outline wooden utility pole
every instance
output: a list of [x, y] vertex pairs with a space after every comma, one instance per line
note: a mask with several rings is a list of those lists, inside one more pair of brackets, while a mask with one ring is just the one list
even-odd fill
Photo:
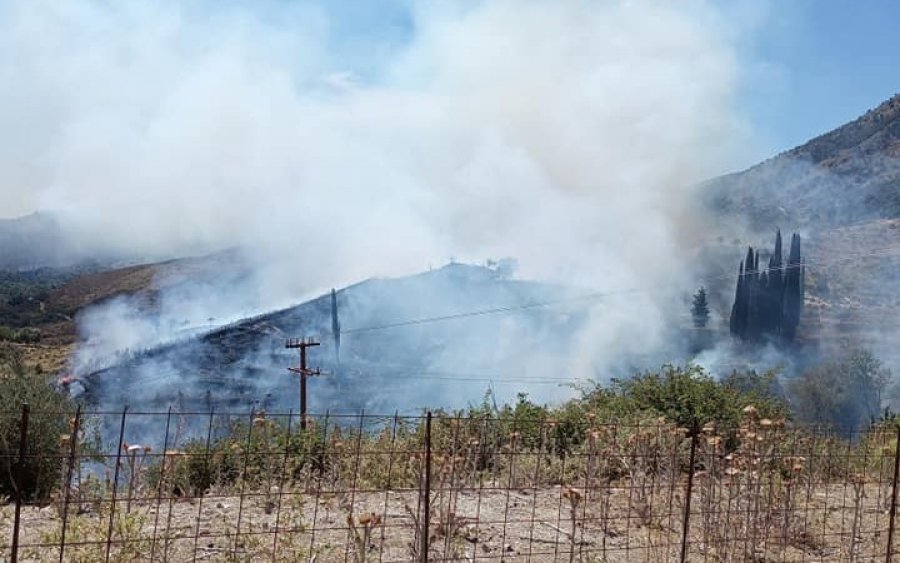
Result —
[[332, 326], [332, 331], [334, 343], [335, 369], [340, 363], [340, 355], [341, 333], [337, 302], [335, 289], [331, 289], [331, 304]]
[[321, 344], [311, 338], [309, 339], [301, 338], [303, 339], [291, 339], [287, 340], [285, 347], [293, 349], [299, 349], [300, 353], [300, 367], [288, 367], [289, 371], [300, 375], [300, 404], [301, 430], [306, 430], [307, 426], [307, 376], [313, 376], [320, 375], [321, 371], [317, 368], [312, 370], [307, 367], [307, 348], [317, 346]]

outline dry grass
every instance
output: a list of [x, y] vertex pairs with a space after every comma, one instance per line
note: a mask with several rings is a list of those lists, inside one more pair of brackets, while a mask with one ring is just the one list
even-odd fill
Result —
[[58, 345], [41, 343], [43, 344], [24, 344], [16, 345], [23, 353], [23, 359], [26, 366], [33, 368], [40, 366], [43, 371], [56, 372], [62, 371], [66, 367], [68, 359], [74, 349], [74, 345], [66, 345], [62, 344]]
[[[134, 503], [129, 513], [121, 505], [113, 523], [112, 561], [183, 561], [194, 557], [210, 561], [305, 560], [314, 555], [318, 561], [407, 561], [415, 559], [416, 519], [406, 508], [417, 503], [417, 493], [410, 491], [356, 492], [351, 513], [341, 494], [291, 489], [279, 495], [275, 510], [267, 504], [265, 491], [244, 491], [244, 495], [211, 493], [200, 499]], [[570, 487], [543, 487], [538, 489], [461, 491], [439, 503], [434, 512], [451, 511], [455, 524], [449, 529], [441, 518], [432, 519], [431, 560], [502, 559], [512, 561], [663, 561], [678, 557], [681, 547], [681, 512], [683, 505], [679, 498], [668, 510], [665, 494], [653, 493], [644, 512], [639, 514], [630, 482], [616, 482], [591, 499], [570, 503]], [[690, 561], [762, 561], [869, 560], [885, 553], [887, 516], [883, 500], [891, 495], [887, 487], [865, 486], [860, 504], [847, 503], [851, 491], [842, 483], [803, 489], [808, 497], [787, 536], [762, 529], [765, 519], [779, 519], [779, 513], [773, 511], [752, 521], [735, 508], [726, 514], [701, 512], [704, 500], [700, 490], [692, 499], [699, 505], [690, 530]], [[104, 557], [110, 515], [107, 508], [68, 517], [66, 561], [95, 561]], [[24, 510], [22, 544], [22, 560], [45, 561], [58, 559], [61, 519], [55, 507]], [[3, 535], [8, 539], [12, 506], [2, 508]], [[705, 514], [715, 516], [714, 526], [709, 526]], [[858, 516], [857, 531], [853, 533], [854, 514]]]
[[[105, 557], [109, 536], [111, 560], [203, 561], [409, 561], [418, 559], [428, 543], [431, 560], [575, 561], [677, 561], [682, 547], [689, 478], [691, 483], [688, 541], [689, 561], [861, 561], [885, 558], [897, 430], [875, 429], [851, 442], [784, 426], [784, 421], [762, 418], [751, 405], [738, 429], [718, 429], [709, 424], [692, 433], [659, 419], [632, 426], [600, 424], [587, 416], [585, 442], [564, 452], [551, 447], [555, 422], [492, 433], [486, 420], [452, 418], [434, 419], [428, 516], [425, 512], [425, 477], [421, 427], [394, 423], [364, 434], [332, 428], [322, 442], [305, 442], [302, 450], [279, 449], [278, 424], [259, 414], [227, 448], [194, 458], [184, 449], [155, 454], [150, 447], [125, 444], [120, 455], [119, 485], [112, 487], [112, 469], [84, 473], [69, 490], [68, 512], [61, 493], [47, 508], [26, 507], [23, 523], [23, 560], [57, 560], [64, 512], [67, 516], [66, 560], [91, 562]], [[214, 469], [212, 483], [201, 497], [185, 497], [196, 463]], [[0, 508], [0, 538], [10, 538], [12, 506]], [[694, 467], [688, 463], [693, 443]], [[111, 519], [113, 493], [116, 510]]]

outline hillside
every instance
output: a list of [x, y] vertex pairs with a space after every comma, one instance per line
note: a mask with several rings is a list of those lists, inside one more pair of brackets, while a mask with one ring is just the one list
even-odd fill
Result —
[[776, 228], [819, 230], [849, 225], [857, 222], [900, 217], [900, 95], [896, 95], [856, 120], [746, 170], [714, 179], [705, 184], [704, 193], [714, 212], [724, 217], [747, 221], [754, 230], [772, 231]]
[[[538, 388], [549, 399], [567, 380], [556, 374], [559, 360], [568, 356], [573, 331], [583, 320], [583, 307], [534, 307], [513, 315], [498, 313], [427, 322], [421, 320], [487, 309], [512, 308], [572, 295], [570, 290], [554, 286], [506, 279], [497, 270], [454, 263], [438, 270], [402, 278], [369, 280], [336, 292], [342, 337], [339, 364], [335, 363], [335, 349], [331, 329], [331, 298], [329, 294], [294, 307], [253, 318], [166, 346], [117, 360], [111, 367], [76, 374], [84, 384], [89, 402], [116, 409], [125, 403], [139, 404], [144, 408], [160, 408], [173, 403], [187, 409], [244, 408], [254, 404], [271, 410], [297, 407], [297, 379], [286, 369], [298, 362], [296, 351], [283, 348], [286, 338], [317, 335], [322, 345], [311, 352], [310, 363], [328, 373], [310, 382], [310, 409], [321, 411], [336, 406], [343, 410], [413, 408], [431, 404], [463, 406], [479, 397], [492, 385], [502, 397], [510, 398], [526, 387]], [[546, 361], [534, 362], [537, 350]]]
[[67, 242], [55, 220], [50, 215], [35, 213], [26, 216], [9, 219], [0, 219], [0, 247], [3, 251], [0, 255], [0, 270], [22, 270], [46, 267], [58, 267], [70, 265], [78, 260], [78, 252]]
[[[895, 369], [900, 367], [900, 356], [889, 343], [900, 328], [895, 320], [900, 312], [900, 177], [900, 94], [851, 122], [748, 169], [705, 182], [702, 193], [708, 210], [718, 218], [721, 245], [704, 250], [710, 260], [704, 268], [729, 280], [748, 244], [768, 250], [776, 228], [803, 234], [804, 257], [807, 263], [806, 310], [801, 323], [802, 340], [827, 347], [839, 346], [851, 341], [870, 346]], [[717, 287], [723, 301], [733, 296], [733, 280]]]
[[[702, 192], [707, 210], [721, 221], [709, 238], [718, 241], [698, 249], [694, 262], [699, 276], [709, 281], [715, 324], [720, 331], [727, 318], [733, 293], [733, 276], [748, 244], [769, 249], [776, 228], [802, 232], [807, 266], [807, 308], [800, 328], [803, 342], [834, 344], [849, 339], [862, 339], [883, 356], [897, 356], [894, 364], [900, 367], [900, 358], [887, 343], [900, 326], [892, 321], [900, 312], [900, 259], [900, 96], [895, 96], [856, 120], [746, 170], [705, 182]], [[0, 295], [0, 325], [15, 327], [37, 326], [43, 335], [40, 344], [27, 344], [31, 361], [53, 369], [61, 367], [76, 338], [75, 316], [90, 305], [125, 296], [147, 312], [159, 307], [160, 295], [171, 288], [220, 283], [224, 287], [250, 273], [237, 251], [202, 257], [105, 269], [99, 264], [6, 272], [2, 281], [8, 293]], [[51, 248], [59, 231], [48, 217], [39, 214], [12, 221], [0, 221], [0, 244], [19, 265], [53, 263]], [[426, 302], [421, 310], [414, 308], [385, 312], [384, 318], [426, 317], [434, 303]], [[303, 323], [274, 324], [284, 334], [304, 334], [323, 327]], [[496, 296], [494, 282], [476, 290], [485, 292], [485, 299]], [[210, 357], [211, 366], [222, 357], [218, 351]], [[349, 296], [364, 290], [356, 289], [341, 294]], [[473, 297], [465, 302], [476, 308]], [[203, 340], [219, 338], [214, 333]]]
[[248, 274], [249, 270], [237, 251], [231, 250], [210, 255], [114, 268], [106, 268], [96, 262], [56, 268], [49, 267], [20, 271], [0, 270], [0, 327], [7, 327], [13, 331], [25, 328], [37, 329], [40, 333], [40, 341], [15, 343], [25, 352], [27, 363], [52, 370], [61, 369], [74, 346], [77, 336], [77, 315], [87, 307], [120, 297], [126, 297], [140, 303], [149, 312], [158, 306], [158, 299], [161, 292], [182, 286], [233, 282]]
[[248, 271], [237, 251], [232, 250], [206, 256], [186, 258], [132, 266], [97, 272], [77, 277], [48, 294], [46, 305], [50, 309], [74, 313], [87, 306], [120, 295], [140, 295], [152, 307], [160, 291], [185, 282], [202, 283], [218, 278], [230, 278], [242, 276]]

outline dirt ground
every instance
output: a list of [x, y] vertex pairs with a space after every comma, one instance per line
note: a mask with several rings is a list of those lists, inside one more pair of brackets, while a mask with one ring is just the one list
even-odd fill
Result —
[[[228, 495], [208, 495], [201, 499], [128, 502], [120, 497], [113, 522], [110, 561], [415, 561], [415, 530], [423, 527], [416, 491], [334, 493], [235, 491]], [[610, 487], [578, 499], [574, 506], [567, 488], [553, 487], [507, 491], [486, 487], [434, 494], [432, 500], [430, 550], [432, 561], [637, 562], [680, 561], [684, 504], [677, 492], [653, 495], [648, 502], [636, 498], [635, 489]], [[792, 506], [759, 514], [716, 508], [700, 489], [692, 497], [688, 561], [885, 561], [891, 488], [872, 485], [861, 488], [838, 484], [800, 490]], [[84, 505], [81, 514], [73, 504], [67, 523], [65, 560], [86, 562], [106, 559], [109, 507]], [[58, 561], [62, 520], [58, 506], [23, 508], [19, 561]], [[8, 504], [0, 508], [0, 561], [9, 556], [14, 506]], [[347, 527], [351, 513], [355, 529]]]

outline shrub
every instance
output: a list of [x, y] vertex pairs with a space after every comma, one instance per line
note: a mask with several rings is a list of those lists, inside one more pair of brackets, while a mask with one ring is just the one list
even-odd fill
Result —
[[845, 357], [816, 366], [808, 370], [789, 384], [791, 403], [798, 419], [805, 422], [833, 424], [839, 430], [852, 432], [879, 418], [882, 413], [882, 395], [891, 374], [872, 353], [866, 350], [852, 350]]
[[[148, 478], [154, 488], [162, 485], [175, 494], [195, 496], [206, 492], [215, 486], [233, 486], [241, 478], [254, 485], [269, 483], [283, 475], [288, 479], [302, 479], [311, 474], [321, 475], [335, 463], [335, 459], [326, 455], [328, 450], [325, 443], [326, 429], [315, 424], [305, 431], [292, 430], [289, 434], [283, 420], [268, 420], [263, 412], [254, 416], [252, 424], [245, 421], [230, 421], [208, 445], [205, 438], [196, 438], [187, 442], [180, 449], [170, 451], [148, 469]], [[276, 455], [272, 452], [284, 452], [286, 456]]]
[[29, 501], [45, 500], [60, 481], [65, 456], [59, 456], [61, 445], [59, 440], [69, 432], [68, 421], [72, 406], [68, 397], [55, 387], [49, 376], [30, 372], [23, 365], [20, 352], [5, 345], [0, 350], [0, 395], [4, 402], [0, 415], [0, 496], [13, 496], [16, 490], [15, 473], [15, 462], [17, 461], [21, 427], [21, 404], [28, 404], [31, 410], [28, 427], [26, 457], [22, 473], [24, 479], [18, 484], [25, 499]]
[[685, 427], [712, 422], [723, 428], [736, 428], [741, 418], [741, 408], [751, 404], [755, 405], [760, 414], [769, 418], [787, 415], [786, 404], [772, 391], [773, 373], [758, 377], [755, 373], [743, 374], [733, 374], [721, 382], [717, 381], [698, 366], [679, 367], [667, 365], [659, 373], [647, 372], [628, 380], [613, 382], [618, 401], [624, 402], [620, 409], [626, 412], [649, 412], [656, 413], [677, 424]]

